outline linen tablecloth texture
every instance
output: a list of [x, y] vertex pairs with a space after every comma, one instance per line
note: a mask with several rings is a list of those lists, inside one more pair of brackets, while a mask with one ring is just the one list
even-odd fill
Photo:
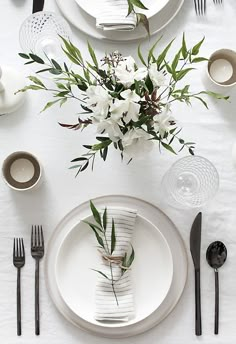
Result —
[[[74, 102], [66, 108], [52, 108], [43, 114], [38, 114], [46, 103], [52, 99], [50, 95], [43, 93], [30, 93], [24, 107], [15, 114], [0, 117], [0, 160], [1, 164], [6, 156], [15, 150], [25, 150], [34, 153], [40, 160], [44, 168], [44, 180], [39, 189], [29, 193], [19, 193], [11, 191], [0, 178], [0, 343], [8, 344], [109, 344], [234, 344], [236, 336], [236, 228], [236, 170], [232, 163], [231, 150], [236, 138], [236, 92], [233, 88], [231, 103], [208, 100], [209, 111], [196, 101], [191, 108], [180, 104], [173, 105], [172, 110], [173, 114], [183, 126], [182, 138], [196, 142], [196, 153], [209, 159], [215, 164], [220, 176], [220, 189], [215, 199], [203, 209], [201, 277], [203, 336], [197, 339], [194, 333], [194, 273], [189, 252], [189, 235], [192, 222], [198, 210], [182, 210], [173, 208], [164, 203], [165, 197], [159, 193], [162, 177], [171, 164], [188, 152], [181, 152], [177, 157], [165, 151], [161, 155], [157, 147], [152, 153], [130, 163], [121, 163], [119, 153], [111, 151], [105, 163], [96, 158], [94, 171], [85, 171], [78, 178], [74, 178], [74, 172], [68, 169], [71, 160], [84, 152], [82, 145], [95, 143], [94, 132], [85, 131], [81, 133], [68, 131], [58, 126], [57, 122], [68, 123], [76, 121], [75, 113], [80, 111], [79, 103]], [[58, 222], [72, 209], [83, 202], [105, 194], [126, 194], [144, 199], [159, 206], [173, 221], [183, 237], [188, 254], [189, 270], [186, 288], [180, 301], [172, 313], [159, 325], [142, 335], [120, 340], [96, 337], [77, 328], [63, 317], [54, 306], [49, 296], [44, 279], [43, 261], [40, 277], [41, 289], [40, 297], [41, 307], [41, 335], [38, 339], [34, 334], [34, 262], [30, 255], [30, 232], [31, 224], [43, 224], [46, 243]], [[223, 0], [223, 6], [217, 6], [211, 1], [207, 1], [207, 14], [201, 17], [195, 15], [193, 0], [186, 0], [183, 7], [176, 18], [160, 33], [142, 43], [141, 47], [144, 55], [155, 41], [163, 35], [157, 47], [158, 52], [164, 49], [170, 40], [176, 37], [169, 60], [173, 59], [181, 44], [182, 33], [185, 32], [188, 48], [192, 46], [205, 35], [205, 41], [202, 48], [202, 56], [209, 57], [213, 51], [222, 48], [236, 49], [235, 39], [236, 35], [236, 0]], [[11, 65], [29, 75], [31, 71], [17, 55], [20, 50], [18, 39], [19, 26], [32, 11], [32, 0], [17, 1], [0, 0], [0, 44], [1, 64]], [[222, 240], [228, 248], [228, 260], [220, 272], [220, 332], [218, 336], [214, 336], [214, 273], [206, 263], [205, 254], [208, 244], [215, 240]], [[22, 338], [16, 338], [16, 271], [12, 264], [12, 240], [14, 236], [24, 236], [26, 249], [26, 264], [22, 272]], [[117, 49], [126, 56], [131, 55], [137, 57], [137, 49], [139, 42], [131, 42], [127, 44], [102, 42], [91, 39], [90, 41], [99, 58]], [[203, 77], [206, 67], [204, 63], [197, 66], [198, 70], [193, 72], [186, 81], [195, 92], [204, 88]], [[73, 42], [86, 54], [88, 37], [74, 29]], [[59, 12], [54, 0], [45, 1], [45, 10]]]
[[134, 13], [130, 13], [127, 17], [128, 11], [128, 9], [127, 0], [103, 0], [102, 2], [102, 6], [101, 11], [97, 19], [96, 20], [96, 25], [98, 28], [102, 28], [104, 30], [132, 30], [135, 28], [136, 24], [136, 16]]
[[[121, 267], [117, 264], [111, 263], [102, 258], [102, 263], [98, 270], [102, 271], [110, 280], [99, 274], [96, 289], [96, 308], [95, 319], [101, 321], [127, 321], [134, 316], [134, 298], [132, 286], [131, 270], [127, 270], [122, 277], [122, 272]], [[123, 257], [126, 253], [130, 252], [132, 236], [134, 231], [135, 224], [137, 213], [136, 211], [128, 208], [108, 207], [107, 210], [107, 219], [106, 242], [109, 248], [111, 247], [112, 219], [114, 220], [115, 226], [116, 245], [113, 253], [112, 254], [113, 257]], [[113, 291], [111, 281], [112, 275], [115, 282]]]

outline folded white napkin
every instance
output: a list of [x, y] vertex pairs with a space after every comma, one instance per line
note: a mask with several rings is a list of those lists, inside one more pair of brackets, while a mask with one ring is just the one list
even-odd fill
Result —
[[[101, 321], [127, 321], [134, 316], [134, 302], [131, 277], [131, 270], [127, 270], [121, 278], [121, 269], [119, 265], [113, 263], [112, 266], [113, 279], [116, 281], [114, 285], [116, 296], [117, 296], [118, 304], [117, 304], [111, 283], [108, 279], [99, 274], [96, 287], [96, 304], [95, 319]], [[112, 257], [123, 257], [127, 251], [130, 251], [130, 246], [136, 218], [137, 214], [136, 211], [128, 208], [109, 207], [107, 210], [107, 225], [106, 236], [109, 248], [111, 244], [112, 217], [115, 223], [116, 245]], [[102, 258], [101, 268], [100, 266], [98, 270], [102, 272], [109, 278], [111, 278], [111, 274], [110, 263]]]
[[96, 24], [97, 28], [100, 28], [104, 30], [133, 30], [136, 26], [136, 14], [132, 13], [127, 17], [128, 9], [128, 4], [127, 0], [103, 0], [101, 10], [99, 15], [96, 20]]

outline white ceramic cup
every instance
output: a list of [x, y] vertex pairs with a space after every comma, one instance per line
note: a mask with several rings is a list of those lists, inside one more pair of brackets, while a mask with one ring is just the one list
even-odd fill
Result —
[[12, 189], [18, 191], [26, 191], [31, 190], [40, 184], [42, 177], [42, 167], [37, 158], [32, 154], [28, 152], [23, 151], [19, 151], [11, 154], [4, 160], [2, 167], [2, 172], [3, 178], [7, 185]]
[[207, 67], [207, 73], [208, 77], [214, 85], [218, 87], [219, 90], [227, 89], [236, 85], [236, 52], [230, 49], [221, 49], [216, 51], [210, 56]]

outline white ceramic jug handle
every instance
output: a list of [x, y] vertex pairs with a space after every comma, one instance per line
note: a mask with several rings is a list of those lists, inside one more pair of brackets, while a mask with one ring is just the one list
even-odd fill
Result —
[[2, 73], [2, 69], [0, 65], [0, 92], [4, 90], [4, 87], [2, 83], [1, 82]]

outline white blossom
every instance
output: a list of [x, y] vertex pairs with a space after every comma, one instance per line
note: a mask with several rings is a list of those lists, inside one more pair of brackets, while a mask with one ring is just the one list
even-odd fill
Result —
[[122, 118], [123, 118], [124, 122], [129, 123], [132, 119], [134, 122], [138, 120], [139, 116], [140, 106], [138, 103], [133, 102], [128, 99], [123, 100], [115, 99], [114, 103], [110, 106], [111, 117], [113, 120], [118, 121]]
[[97, 132], [101, 134], [102, 133], [106, 133], [113, 142], [117, 142], [119, 140], [123, 137], [123, 135], [117, 122], [112, 119], [113, 118], [108, 118], [98, 123], [97, 128]]
[[134, 80], [138, 80], [137, 81], [141, 80], [145, 78], [147, 74], [147, 72], [146, 68], [138, 68], [138, 70], [135, 66], [135, 60], [130, 56], [127, 57], [123, 59], [125, 60], [120, 61], [118, 65], [114, 70], [115, 74], [119, 81], [121, 83], [126, 87], [130, 87], [134, 82]]
[[149, 76], [155, 88], [156, 87], [160, 87], [165, 85], [166, 84], [166, 80], [165, 76], [162, 71], [158, 71], [156, 63], [153, 63], [149, 66], [148, 70]]
[[94, 114], [95, 120], [100, 121], [98, 120], [103, 119], [107, 116], [109, 107], [110, 105], [111, 97], [108, 92], [108, 90], [104, 89], [101, 85], [93, 86], [95, 85], [90, 85], [86, 91], [87, 98], [86, 103], [87, 101], [87, 107], [92, 110], [93, 114]]
[[174, 127], [173, 122], [175, 122], [174, 118], [172, 116], [170, 109], [170, 104], [167, 104], [164, 109], [160, 114], [154, 116], [153, 121], [154, 119], [154, 123], [153, 126], [156, 132], [159, 132], [161, 137], [163, 138], [165, 134], [165, 133], [169, 133], [171, 129], [175, 128], [175, 125]]
[[142, 156], [151, 151], [153, 147], [153, 143], [150, 139], [151, 135], [144, 131], [143, 129], [139, 128], [133, 128], [124, 135], [122, 139], [122, 144], [124, 148], [124, 153], [128, 155], [130, 157], [138, 156]]

